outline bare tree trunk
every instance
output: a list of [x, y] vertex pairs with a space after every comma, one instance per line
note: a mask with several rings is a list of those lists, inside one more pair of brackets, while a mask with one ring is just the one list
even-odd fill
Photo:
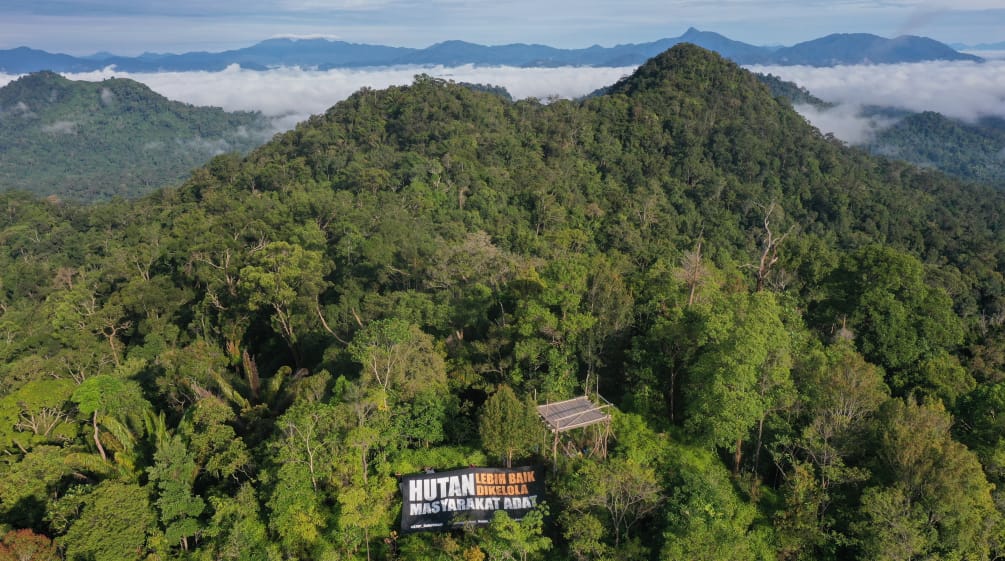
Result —
[[92, 417], [93, 435], [93, 439], [97, 447], [102, 460], [107, 462], [108, 458], [105, 450], [103, 446], [100, 441], [99, 434], [97, 419], [97, 411], [94, 411]]
[[764, 226], [763, 250], [757, 267], [756, 280], [756, 291], [760, 292], [764, 288], [764, 284], [772, 268], [779, 261], [778, 251], [778, 247], [788, 236], [793, 230], [795, 226], [790, 227], [788, 231], [780, 236], [776, 236], [771, 230], [770, 225], [770, 218], [777, 205], [773, 201], [765, 210], [765, 214], [763, 222]]
[[753, 464], [753, 468], [756, 472], [758, 468], [760, 452], [762, 447], [763, 428], [765, 420], [765, 416], [762, 416], [758, 424], [757, 442], [756, 444], [754, 460]]
[[740, 472], [740, 465], [742, 457], [742, 438], [738, 438], [736, 441], [734, 456], [734, 476], [738, 476]]

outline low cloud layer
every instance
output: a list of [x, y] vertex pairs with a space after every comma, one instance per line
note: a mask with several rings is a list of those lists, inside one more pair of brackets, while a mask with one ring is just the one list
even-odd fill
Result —
[[[112, 77], [130, 78], [143, 83], [168, 98], [197, 105], [221, 107], [229, 111], [241, 110], [258, 111], [273, 119], [277, 130], [286, 130], [313, 114], [321, 113], [363, 87], [382, 89], [394, 85], [411, 84], [416, 74], [425, 74], [458, 82], [480, 83], [504, 86], [516, 100], [530, 97], [545, 98], [552, 96], [567, 98], [579, 97], [614, 82], [633, 71], [635, 67], [613, 68], [541, 68], [481, 67], [467, 65], [459, 67], [417, 67], [350, 69], [319, 71], [285, 68], [266, 71], [252, 71], [233, 66], [221, 72], [121, 73], [113, 70], [67, 75], [69, 79], [97, 81]], [[12, 80], [15, 76], [0, 75], [0, 86]]]
[[51, 134], [76, 134], [77, 128], [77, 123], [72, 121], [58, 121], [42, 126], [42, 131]]
[[860, 114], [860, 107], [851, 105], [839, 105], [833, 108], [821, 110], [811, 105], [798, 105], [793, 107], [817, 128], [826, 133], [830, 133], [839, 139], [851, 144], [862, 144], [868, 142], [876, 132], [894, 124], [896, 120], [873, 116], [864, 116]]
[[860, 107], [871, 105], [893, 107], [916, 112], [933, 111], [969, 122], [988, 116], [1005, 117], [1005, 60], [997, 59], [982, 63], [962, 62], [930, 62], [909, 64], [842, 66], [830, 68], [817, 68], [802, 66], [769, 66], [749, 67], [753, 71], [773, 74], [804, 87], [825, 101], [840, 105], [831, 111], [818, 111], [811, 107], [799, 107], [800, 112], [823, 131], [832, 133], [843, 140], [854, 143], [866, 140], [871, 132], [890, 123], [858, 117]]
[[[578, 97], [614, 82], [633, 71], [634, 67], [612, 68], [543, 68], [479, 67], [469, 65], [458, 67], [416, 67], [349, 69], [322, 71], [284, 68], [261, 72], [232, 67], [220, 72], [176, 72], [132, 74], [112, 70], [68, 75], [70, 79], [97, 81], [114, 76], [136, 79], [169, 98], [197, 105], [221, 107], [228, 110], [257, 110], [272, 118], [277, 131], [289, 129], [312, 114], [321, 113], [363, 87], [380, 88], [411, 83], [415, 75], [422, 73], [450, 80], [503, 86], [516, 98]], [[991, 115], [1005, 117], [1005, 59], [994, 59], [981, 64], [966, 62], [935, 62], [893, 65], [870, 65], [818, 68], [795, 66], [750, 67], [751, 71], [771, 73], [801, 85], [820, 98], [839, 105], [834, 109], [823, 112], [807, 106], [796, 108], [816, 126], [850, 143], [864, 142], [878, 129], [893, 124], [890, 120], [860, 117], [859, 110], [864, 105], [888, 106], [915, 111], [935, 111], [969, 121]], [[17, 77], [0, 75], [0, 86]]]

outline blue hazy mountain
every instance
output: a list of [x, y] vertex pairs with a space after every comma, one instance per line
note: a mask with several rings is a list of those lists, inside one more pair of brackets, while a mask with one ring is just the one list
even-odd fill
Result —
[[981, 61], [980, 57], [959, 52], [944, 44], [929, 38], [905, 35], [890, 39], [869, 34], [858, 33], [854, 34], [834, 34], [775, 51], [771, 56], [773, 64], [793, 65], [830, 66], [873, 63], [878, 64], [905, 63], [938, 60], [962, 60]]
[[949, 45], [955, 49], [960, 51], [967, 50], [976, 50], [980, 51], [987, 50], [1005, 50], [1005, 41], [992, 43], [982, 43], [971, 45], [960, 43], [953, 43]]
[[[12, 74], [25, 74], [41, 70], [52, 69], [59, 72], [68, 72], [89, 71], [95, 69], [95, 61], [63, 54], [54, 54], [26, 47], [19, 47], [14, 49], [0, 51], [0, 70]], [[98, 64], [97, 67], [108, 66]]]
[[352, 43], [322, 39], [270, 39], [246, 48], [217, 52], [192, 52], [181, 54], [145, 53], [137, 57], [124, 57], [103, 53], [82, 57], [48, 53], [24, 47], [0, 51], [0, 71], [19, 74], [42, 70], [61, 72], [90, 71], [114, 65], [120, 71], [135, 72], [220, 70], [236, 63], [244, 68], [257, 70], [281, 66], [294, 66], [323, 69], [404, 65], [502, 65], [524, 67], [582, 66], [609, 67], [637, 65], [679, 43], [691, 43], [713, 51], [740, 64], [797, 64], [819, 66], [842, 64], [913, 62], [928, 60], [980, 60], [977, 56], [961, 53], [942, 43], [923, 37], [905, 36], [889, 39], [867, 34], [837, 34], [787, 47], [761, 47], [733, 40], [720, 34], [691, 28], [679, 37], [661, 39], [653, 42], [604, 47], [597, 45], [580, 49], [563, 49], [537, 44], [514, 44], [489, 46], [461, 41], [446, 41], [421, 49]]

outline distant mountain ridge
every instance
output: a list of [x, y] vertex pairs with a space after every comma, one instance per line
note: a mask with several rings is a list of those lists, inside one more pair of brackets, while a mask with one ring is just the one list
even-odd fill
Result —
[[786, 65], [830, 66], [860, 64], [864, 63], [883, 64], [919, 62], [934, 60], [960, 60], [981, 61], [980, 57], [959, 52], [944, 44], [928, 38], [913, 36], [900, 36], [893, 39], [887, 39], [869, 34], [858, 33], [856, 34], [834, 34], [778, 50], [773, 53], [774, 63]]
[[866, 34], [836, 34], [788, 47], [763, 47], [736, 41], [717, 33], [690, 28], [682, 36], [645, 43], [616, 45], [612, 47], [593, 46], [579, 49], [563, 49], [537, 44], [515, 44], [488, 46], [455, 40], [438, 43], [422, 49], [353, 43], [323, 39], [270, 39], [245, 48], [214, 53], [192, 52], [181, 54], [145, 54], [135, 57], [124, 57], [104, 53], [83, 57], [49, 53], [25, 47], [0, 51], [0, 71], [21, 74], [44, 70], [59, 72], [78, 72], [99, 70], [111, 66], [123, 72], [193, 71], [218, 71], [235, 64], [247, 69], [260, 70], [281, 66], [295, 66], [320, 69], [414, 65], [499, 65], [525, 67], [584, 66], [613, 67], [638, 65], [679, 43], [691, 43], [715, 52], [739, 64], [768, 64], [826, 66], [841, 64], [913, 62], [928, 60], [982, 60], [977, 56], [961, 53], [944, 44], [924, 37], [902, 36], [892, 39]]
[[980, 51], [985, 50], [1005, 50], [1005, 41], [989, 43], [981, 43], [972, 45], [960, 43], [954, 43], [950, 44], [951, 47], [959, 51], [970, 50], [976, 50]]

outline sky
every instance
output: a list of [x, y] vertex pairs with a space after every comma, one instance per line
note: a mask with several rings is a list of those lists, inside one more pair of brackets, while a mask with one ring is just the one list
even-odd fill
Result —
[[1005, 2], [998, 0], [616, 0], [109, 0], [0, 0], [0, 49], [24, 46], [82, 56], [101, 51], [130, 56], [146, 51], [158, 52], [219, 51], [247, 46], [268, 38], [281, 36], [324, 37], [354, 42], [419, 47], [457, 38], [482, 44], [537, 43], [568, 48], [641, 42], [678, 36], [691, 26], [757, 45], [788, 45], [837, 32], [868, 32], [887, 37], [903, 34], [923, 35], [948, 43], [976, 44], [1005, 41]]

